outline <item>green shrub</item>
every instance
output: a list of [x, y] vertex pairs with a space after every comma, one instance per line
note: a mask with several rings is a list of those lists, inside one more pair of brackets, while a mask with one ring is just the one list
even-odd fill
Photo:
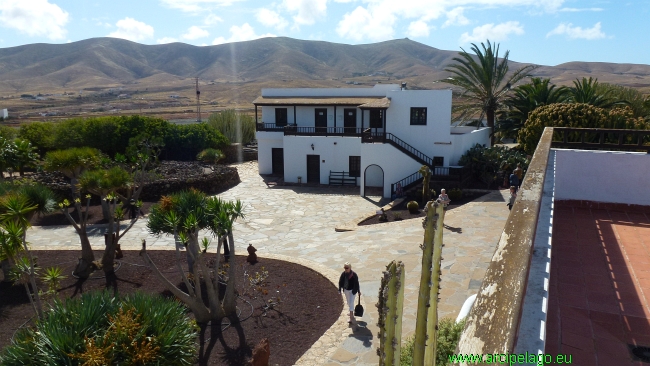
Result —
[[232, 143], [236, 143], [238, 142], [244, 144], [248, 143], [255, 139], [255, 123], [254, 118], [246, 114], [238, 113], [233, 109], [229, 109], [210, 115], [207, 123], [211, 127], [216, 129], [227, 138]]
[[[624, 108], [604, 109], [587, 104], [579, 103], [558, 103], [537, 108], [530, 115], [524, 126], [519, 132], [519, 141], [525, 152], [532, 155], [536, 148], [545, 127], [603, 128], [610, 129], [638, 129], [645, 130], [650, 128], [650, 124], [640, 117], [635, 117], [633, 111], [628, 107]], [[597, 142], [599, 135], [594, 134], [586, 137], [586, 142]], [[606, 138], [606, 142], [618, 142], [618, 136]], [[569, 136], [569, 141], [574, 141], [579, 136], [575, 133]], [[560, 140], [562, 135], [557, 133], [554, 138]], [[626, 143], [636, 142], [631, 140]]]
[[[454, 354], [466, 321], [464, 320], [456, 324], [452, 318], [445, 318], [440, 321], [439, 325], [436, 361], [436, 366], [443, 366], [448, 365], [449, 356]], [[414, 337], [410, 337], [401, 348], [400, 361], [400, 366], [411, 366], [413, 361]]]
[[407, 207], [408, 211], [412, 214], [417, 214], [419, 211], [419, 206], [418, 202], [414, 201], [411, 201], [407, 203]]
[[0, 363], [7, 366], [28, 364], [53, 365], [85, 364], [89, 365], [110, 364], [138, 365], [143, 364], [192, 365], [196, 357], [196, 349], [195, 345], [196, 329], [192, 322], [185, 314], [184, 308], [176, 302], [161, 297], [138, 293], [119, 299], [113, 297], [108, 293], [91, 292], [83, 294], [80, 298], [67, 300], [64, 304], [56, 300], [52, 308], [34, 328], [25, 328], [18, 332], [9, 346], [5, 348], [0, 356]]
[[463, 193], [461, 189], [457, 188], [456, 188], [449, 190], [448, 195], [449, 199], [452, 200], [452, 201], [461, 199], [463, 197]]
[[49, 151], [90, 146], [96, 148], [109, 157], [113, 157], [119, 154], [127, 154], [130, 144], [135, 140], [143, 140], [160, 141], [163, 146], [161, 157], [168, 160], [193, 160], [200, 151], [209, 148], [220, 149], [228, 144], [228, 139], [215, 129], [204, 123], [187, 125], [175, 125], [161, 119], [135, 115], [131, 116], [109, 116], [84, 119], [79, 118], [71, 119], [56, 123], [31, 123], [20, 127], [19, 137], [30, 141], [42, 156]]
[[209, 148], [216, 149], [221, 149], [228, 144], [228, 139], [215, 129], [210, 127], [205, 123], [197, 123], [199, 124], [179, 125], [171, 125], [168, 134], [164, 136], [164, 147], [161, 155], [164, 159], [171, 160], [179, 160], [190, 161], [195, 159], [199, 152]]
[[220, 150], [209, 148], [200, 152], [197, 156], [197, 160], [209, 164], [215, 164], [224, 157], [223, 153]]
[[459, 165], [465, 166], [469, 166], [475, 180], [485, 183], [488, 187], [496, 180], [498, 171], [512, 171], [520, 163], [522, 168], [526, 172], [529, 162], [527, 155], [517, 150], [501, 145], [488, 147], [477, 144], [475, 146], [466, 151], [459, 160]]

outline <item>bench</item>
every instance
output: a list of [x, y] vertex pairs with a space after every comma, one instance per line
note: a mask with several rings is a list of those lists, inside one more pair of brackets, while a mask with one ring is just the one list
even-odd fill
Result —
[[329, 180], [329, 185], [349, 185], [356, 186], [357, 184], [357, 179], [358, 178], [349, 176], [349, 172], [343, 172], [345, 171], [337, 172], [330, 171]]

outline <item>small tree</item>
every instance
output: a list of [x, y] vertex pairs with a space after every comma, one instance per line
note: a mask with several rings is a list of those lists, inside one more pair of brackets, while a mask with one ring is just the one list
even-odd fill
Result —
[[[229, 246], [230, 253], [233, 257], [235, 253], [234, 238], [232, 229], [235, 219], [244, 217], [241, 201], [227, 202], [215, 197], [207, 197], [204, 193], [194, 190], [190, 190], [163, 197], [159, 203], [151, 208], [147, 227], [152, 234], [160, 235], [165, 234], [174, 236], [176, 242], [177, 266], [187, 289], [187, 293], [181, 290], [166, 278], [155, 265], [147, 253], [145, 240], [140, 253], [159, 279], [165, 284], [166, 288], [187, 305], [194, 313], [198, 323], [206, 323], [210, 321], [219, 325], [224, 317], [229, 317], [232, 321], [237, 322], [235, 301], [236, 297], [235, 292], [237, 275], [235, 265], [230, 265], [227, 274], [226, 287], [223, 301], [219, 300], [219, 272], [221, 261], [221, 247]], [[199, 230], [208, 229], [217, 240], [216, 259], [212, 268], [208, 268], [204, 258], [209, 242], [207, 238], [199, 240]], [[186, 248], [189, 272], [194, 276], [192, 283], [182, 269], [180, 261], [180, 247]], [[203, 302], [201, 290], [201, 283], [205, 284], [208, 296], [208, 306]], [[201, 251], [201, 245], [206, 249]]]
[[32, 146], [32, 145], [29, 141], [20, 139], [16, 139], [13, 143], [14, 147], [14, 152], [13, 165], [12, 167], [16, 172], [17, 170], [22, 178], [25, 168], [35, 166], [39, 158], [36, 147]]
[[63, 150], [57, 150], [46, 153], [44, 161], [44, 168], [48, 171], [58, 171], [62, 173], [71, 180], [71, 184], [72, 196], [74, 199], [79, 198], [79, 193], [77, 185], [79, 178], [83, 172], [90, 168], [96, 168], [101, 163], [101, 154], [99, 150], [87, 147], [74, 148]]

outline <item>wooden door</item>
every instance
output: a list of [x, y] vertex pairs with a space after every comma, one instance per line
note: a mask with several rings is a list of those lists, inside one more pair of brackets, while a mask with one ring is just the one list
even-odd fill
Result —
[[357, 120], [357, 110], [353, 108], [347, 108], [345, 109], [344, 110], [344, 130], [346, 134], [354, 134], [356, 130]]
[[272, 148], [272, 174], [275, 175], [279, 175], [283, 177], [284, 175], [284, 169], [283, 152], [283, 148]]
[[315, 111], [315, 122], [316, 132], [320, 132], [325, 133], [327, 129], [327, 109], [325, 108], [316, 108]]
[[307, 155], [307, 183], [320, 183], [320, 155]]

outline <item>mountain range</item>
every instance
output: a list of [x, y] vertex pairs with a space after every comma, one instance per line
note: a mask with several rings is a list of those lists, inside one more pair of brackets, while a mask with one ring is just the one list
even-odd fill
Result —
[[[399, 39], [370, 44], [352, 45], [278, 37], [272, 37], [243, 42], [201, 47], [180, 43], [157, 45], [145, 45], [121, 39], [109, 38], [95, 38], [64, 44], [32, 44], [0, 49], [0, 95], [90, 90], [119, 87], [132, 89], [193, 90], [195, 76], [205, 85], [236, 84], [252, 97], [262, 87], [305, 86], [333, 86], [345, 83], [371, 84], [377, 82], [408, 82], [410, 87], [430, 89], [449, 86], [432, 83], [448, 76], [444, 69], [458, 55], [458, 51], [441, 50], [407, 39]], [[650, 91], [650, 65], [589, 62], [576, 61], [553, 66], [541, 65], [532, 73], [536, 76], [550, 77], [555, 84], [569, 85], [577, 78], [593, 76], [604, 82], [614, 83]], [[511, 70], [524, 65], [511, 59], [510, 66]]]

